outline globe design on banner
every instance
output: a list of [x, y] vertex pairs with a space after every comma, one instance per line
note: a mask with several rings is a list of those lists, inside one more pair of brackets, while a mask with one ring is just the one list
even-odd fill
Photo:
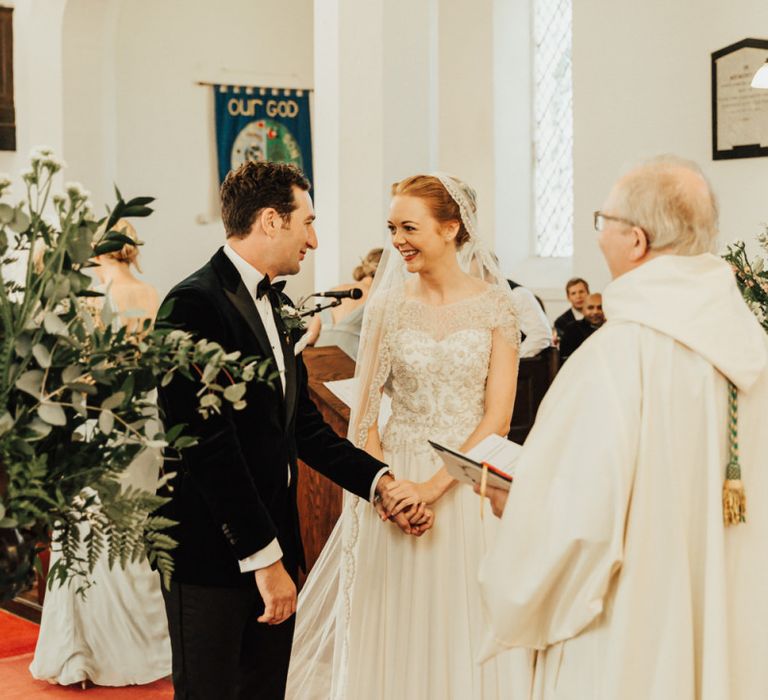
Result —
[[303, 160], [300, 147], [290, 130], [284, 125], [269, 119], [261, 119], [249, 123], [241, 130], [234, 141], [231, 153], [231, 168], [235, 170], [246, 161], [266, 161], [287, 163], [292, 164], [303, 170]]

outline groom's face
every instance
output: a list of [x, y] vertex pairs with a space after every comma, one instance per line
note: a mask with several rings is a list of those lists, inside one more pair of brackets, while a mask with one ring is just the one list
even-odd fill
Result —
[[273, 258], [276, 270], [276, 275], [288, 275], [297, 274], [300, 270], [300, 265], [308, 250], [317, 248], [317, 239], [314, 227], [315, 214], [309, 193], [297, 187], [293, 187], [294, 200], [296, 207], [292, 212], [287, 223], [283, 223], [281, 228], [273, 238]]

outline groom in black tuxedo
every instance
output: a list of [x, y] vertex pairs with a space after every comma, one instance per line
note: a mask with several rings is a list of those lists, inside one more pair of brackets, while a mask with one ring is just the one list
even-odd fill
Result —
[[[392, 477], [385, 465], [336, 435], [324, 421], [308, 395], [306, 368], [281, 317], [279, 307], [290, 302], [279, 284], [270, 283], [276, 276], [296, 274], [307, 251], [317, 247], [309, 183], [298, 170], [285, 164], [248, 162], [227, 176], [221, 188], [222, 216], [228, 241], [205, 266], [174, 287], [167, 298], [175, 303], [165, 324], [221, 344], [225, 350], [271, 358], [280, 375], [272, 386], [256, 381], [248, 383], [245, 408], [236, 412], [226, 400], [220, 413], [203, 420], [197, 410], [196, 384], [180, 376], [158, 391], [166, 425], [188, 424], [188, 432], [200, 438], [197, 445], [183, 451], [181, 461], [166, 463], [166, 470], [178, 473], [162, 494], [170, 498], [160, 513], [178, 522], [169, 532], [179, 543], [173, 553], [175, 567], [170, 590], [164, 592], [172, 649], [175, 698], [211, 700], [283, 698], [293, 635], [297, 572], [305, 564], [296, 503], [298, 458], [365, 500], [378, 500]], [[420, 535], [432, 522], [400, 517], [396, 523], [407, 533]]]

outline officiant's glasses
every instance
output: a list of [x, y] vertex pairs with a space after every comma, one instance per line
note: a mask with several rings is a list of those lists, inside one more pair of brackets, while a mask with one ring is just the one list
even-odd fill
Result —
[[626, 218], [605, 214], [598, 210], [593, 212], [593, 218], [594, 228], [597, 232], [601, 232], [603, 230], [606, 221], [615, 221], [623, 223], [633, 227], [644, 228]]

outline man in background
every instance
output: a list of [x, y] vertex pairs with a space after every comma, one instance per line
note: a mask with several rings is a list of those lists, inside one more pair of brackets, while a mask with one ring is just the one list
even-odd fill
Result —
[[583, 278], [572, 278], [565, 284], [566, 295], [571, 307], [555, 320], [555, 329], [558, 339], [561, 339], [568, 325], [583, 318], [583, 306], [590, 291], [588, 283]]
[[583, 306], [583, 318], [572, 323], [567, 326], [560, 342], [560, 353], [561, 361], [564, 362], [579, 348], [582, 343], [605, 323], [605, 317], [603, 310], [601, 294], [595, 293], [588, 296]]

